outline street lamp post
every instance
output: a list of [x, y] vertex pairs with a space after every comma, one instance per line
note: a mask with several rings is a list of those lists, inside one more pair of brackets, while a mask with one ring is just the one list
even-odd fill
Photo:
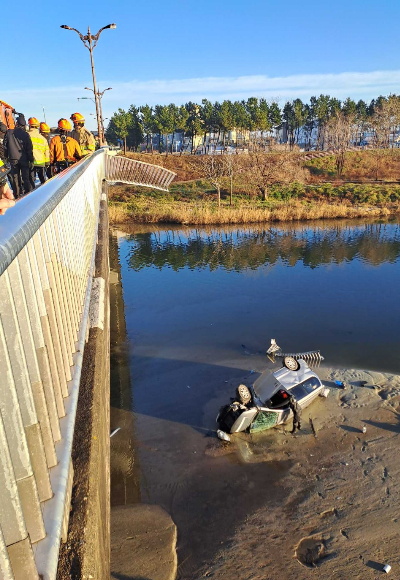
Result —
[[92, 73], [93, 79], [93, 90], [95, 98], [96, 112], [97, 121], [99, 138], [99, 143], [101, 147], [103, 144], [103, 138], [100, 119], [100, 113], [98, 99], [98, 94], [96, 84], [93, 56], [93, 50], [96, 46], [100, 36], [101, 32], [106, 29], [115, 29], [117, 24], [113, 23], [102, 28], [93, 36], [90, 31], [90, 27], [88, 27], [88, 31], [87, 35], [83, 35], [76, 29], [72, 27], [65, 25], [61, 25], [61, 28], [75, 31], [79, 36], [81, 40], [90, 53]]
[[[97, 98], [99, 106], [100, 119], [100, 123], [102, 131], [102, 138], [103, 142], [105, 142], [105, 138], [104, 123], [102, 111], [102, 99], [105, 92], [113, 89], [110, 87], [101, 92], [97, 90]], [[94, 92], [93, 89], [89, 88], [90, 87], [85, 87], [85, 90], [88, 90]]]
[[77, 98], [78, 102], [81, 100], [91, 100], [94, 104], [95, 102], [95, 100], [89, 97], [81, 97], [79, 98], [79, 97]]

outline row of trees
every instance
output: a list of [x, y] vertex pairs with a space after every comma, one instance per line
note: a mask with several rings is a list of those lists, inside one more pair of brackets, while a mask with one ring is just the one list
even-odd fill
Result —
[[[178, 133], [190, 138], [192, 154], [197, 136], [201, 136], [204, 142], [221, 143], [225, 148], [230, 131], [235, 131], [234, 144], [238, 147], [262, 142], [265, 146], [270, 142], [278, 127], [284, 128], [284, 139], [291, 148], [301, 143], [307, 149], [314, 147], [318, 150], [336, 148], [344, 142], [356, 144], [361, 143], [366, 133], [370, 132], [380, 147], [389, 147], [400, 126], [400, 97], [396, 95], [385, 97], [381, 96], [368, 103], [362, 100], [356, 102], [348, 97], [344, 102], [327, 95], [321, 95], [312, 98], [306, 103], [299, 99], [286, 102], [282, 109], [276, 101], [269, 102], [265, 99], [252, 97], [246, 100], [232, 102], [228, 100], [212, 103], [204, 98], [200, 104], [190, 102], [180, 106], [174, 104], [137, 107], [133, 105], [127, 111], [120, 109], [112, 116], [105, 135], [108, 141], [116, 144], [119, 139], [132, 149], [136, 149], [145, 141], [147, 151], [153, 151], [153, 136], [158, 135], [159, 150], [162, 135], [167, 146], [163, 148], [167, 153], [174, 150], [174, 144]], [[172, 135], [172, 140], [168, 141], [167, 135]]]

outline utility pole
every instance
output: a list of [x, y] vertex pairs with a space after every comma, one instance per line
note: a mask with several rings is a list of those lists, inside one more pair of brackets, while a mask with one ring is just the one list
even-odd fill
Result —
[[92, 37], [90, 33], [90, 28], [88, 25], [89, 53], [90, 51], [91, 64], [93, 80], [94, 94], [95, 98], [96, 114], [98, 130], [99, 140], [99, 145], [102, 146], [103, 144], [103, 138], [101, 130], [100, 114], [99, 109], [99, 105], [97, 96], [97, 92], [95, 74], [93, 56], [93, 50], [94, 46], [92, 44]]
[[[103, 96], [105, 92], [113, 89], [110, 87], [101, 92], [97, 90], [97, 99], [99, 107], [100, 127], [101, 125], [102, 135], [102, 139], [104, 145], [105, 139], [104, 122], [103, 118], [102, 109], [102, 103], [101, 103]], [[88, 90], [94, 92], [93, 89], [89, 88], [90, 87], [85, 87], [85, 90]]]
[[93, 55], [93, 51], [96, 46], [102, 31], [106, 29], [115, 29], [117, 24], [113, 23], [102, 28], [93, 36], [90, 31], [90, 27], [88, 27], [88, 31], [87, 35], [83, 35], [76, 29], [72, 27], [65, 25], [61, 25], [61, 28], [75, 31], [79, 36], [85, 47], [89, 50], [90, 54], [92, 74], [93, 78], [93, 91], [95, 99], [97, 121], [99, 141], [100, 146], [104, 145], [104, 140], [102, 126], [100, 116], [99, 97], [96, 85], [95, 71], [94, 66]]

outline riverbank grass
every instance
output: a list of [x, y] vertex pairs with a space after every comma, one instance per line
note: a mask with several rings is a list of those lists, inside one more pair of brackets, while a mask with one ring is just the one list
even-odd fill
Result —
[[233, 197], [231, 206], [229, 193], [225, 190], [222, 195], [222, 202], [219, 208], [216, 198], [216, 194], [203, 179], [173, 184], [169, 193], [128, 186], [114, 186], [110, 188], [109, 218], [111, 223], [171, 223], [200, 225], [237, 224], [344, 218], [386, 218], [400, 213], [400, 185], [347, 184], [336, 184], [328, 183], [321, 186], [305, 185], [296, 182], [288, 186], [272, 185], [267, 202], [243, 193], [236, 193]]
[[353, 206], [342, 203], [302, 202], [297, 200], [288, 202], [267, 203], [263, 206], [247, 204], [232, 206], [223, 204], [220, 208], [215, 202], [190, 203], [169, 201], [163, 202], [140, 198], [132, 202], [112, 202], [109, 207], [109, 218], [111, 224], [124, 223], [170, 223], [200, 225], [244, 224], [248, 223], [281, 222], [321, 219], [387, 217], [398, 212], [399, 208], [394, 212], [386, 207], [374, 207], [366, 205]]

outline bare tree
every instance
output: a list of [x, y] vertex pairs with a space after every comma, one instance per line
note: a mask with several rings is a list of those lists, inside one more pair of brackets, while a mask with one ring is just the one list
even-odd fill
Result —
[[226, 174], [229, 179], [230, 191], [230, 205], [233, 206], [233, 179], [235, 174], [240, 171], [241, 163], [237, 156], [232, 154], [227, 154], [225, 158]]
[[267, 153], [262, 149], [255, 147], [243, 160], [244, 165], [243, 172], [243, 176], [247, 183], [251, 185], [257, 192], [261, 194], [263, 200], [267, 200], [268, 190], [272, 184], [284, 184], [303, 179], [303, 170], [301, 164], [299, 155], [295, 153], [287, 151], [283, 151]]
[[372, 147], [371, 154], [374, 158], [375, 162], [375, 180], [379, 180], [379, 174], [382, 162], [384, 158], [392, 154], [393, 143], [400, 123], [400, 102], [397, 96], [391, 94], [387, 99], [383, 99], [378, 106], [376, 106], [373, 114], [370, 120], [370, 127], [373, 136], [371, 142]]
[[196, 164], [196, 168], [213, 187], [217, 190], [218, 200], [218, 205], [220, 208], [221, 202], [221, 189], [225, 179], [229, 174], [229, 170], [227, 158], [232, 156], [225, 156], [221, 155], [217, 156], [213, 153], [208, 155], [202, 155], [199, 160], [198, 164]]
[[383, 100], [375, 109], [371, 119], [371, 128], [374, 134], [373, 142], [376, 142], [377, 146], [389, 148], [391, 144], [391, 135], [393, 140], [400, 123], [400, 101], [396, 95], [390, 95], [387, 99]]
[[325, 127], [325, 137], [328, 149], [334, 151], [336, 158], [337, 177], [340, 178], [343, 171], [345, 160], [345, 151], [355, 142], [357, 134], [357, 126], [355, 114], [350, 114], [346, 115], [342, 111], [338, 111], [330, 118]]

